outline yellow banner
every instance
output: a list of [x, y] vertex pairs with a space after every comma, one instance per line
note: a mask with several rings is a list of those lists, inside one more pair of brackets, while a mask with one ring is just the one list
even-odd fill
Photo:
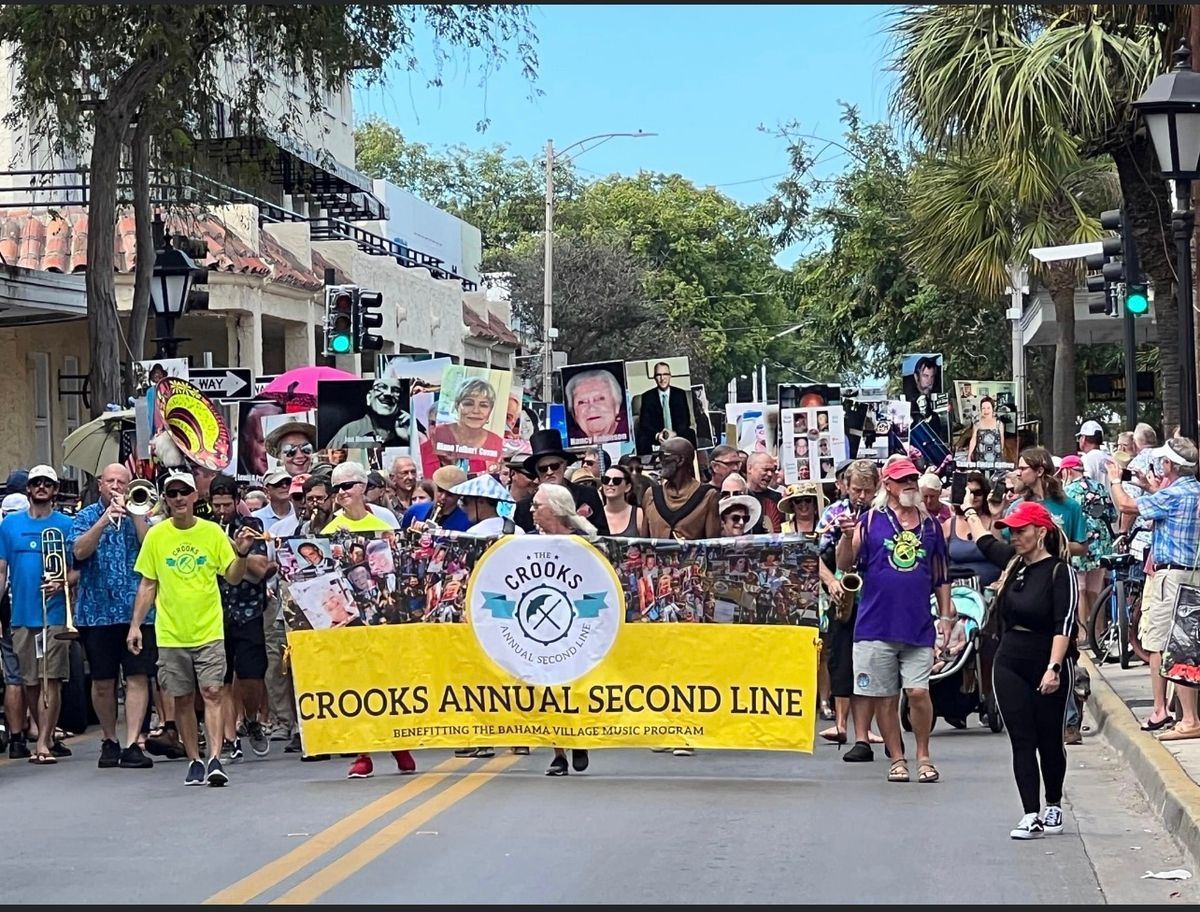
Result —
[[819, 634], [814, 627], [722, 624], [621, 624], [611, 647], [595, 667], [566, 684], [529, 684], [503, 669], [484, 651], [470, 624], [429, 624], [295, 631], [288, 634], [305, 750], [309, 753], [337, 753], [434, 747], [501, 746], [737, 748], [812, 752]]

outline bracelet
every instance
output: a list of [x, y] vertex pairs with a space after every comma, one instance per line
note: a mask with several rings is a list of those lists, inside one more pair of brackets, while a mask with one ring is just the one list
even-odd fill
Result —
[[970, 508], [964, 511], [964, 515], [969, 517], [973, 515], [978, 515], [978, 511], [973, 508]]

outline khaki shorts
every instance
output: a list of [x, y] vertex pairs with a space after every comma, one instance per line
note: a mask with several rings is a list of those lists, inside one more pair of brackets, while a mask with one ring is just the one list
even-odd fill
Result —
[[1180, 585], [1185, 582], [1200, 583], [1200, 574], [1183, 570], [1158, 569], [1145, 583], [1142, 605], [1142, 612], [1138, 630], [1139, 641], [1146, 651], [1160, 653], [1165, 649], [1172, 620], [1175, 602]]
[[66, 630], [65, 625], [47, 627], [44, 660], [37, 659], [36, 638], [42, 634], [42, 628], [13, 627], [13, 648], [17, 657], [22, 683], [27, 686], [35, 686], [41, 683], [43, 660], [46, 665], [46, 678], [64, 681], [69, 680], [69, 655], [70, 641], [55, 638], [55, 634]]
[[854, 696], [885, 697], [898, 695], [901, 689], [927, 690], [933, 662], [933, 649], [899, 642], [881, 641], [856, 641], [853, 646], [853, 666], [855, 675]]
[[195, 692], [198, 684], [199, 689], [218, 688], [224, 685], [226, 662], [224, 640], [217, 640], [195, 647], [167, 647], [158, 645], [158, 684], [166, 694], [173, 697], [185, 697]]

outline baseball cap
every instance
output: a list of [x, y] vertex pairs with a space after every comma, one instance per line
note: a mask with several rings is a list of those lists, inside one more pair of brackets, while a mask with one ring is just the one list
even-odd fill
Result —
[[433, 473], [431, 479], [436, 488], [450, 492], [456, 487], [467, 481], [468, 476], [462, 469], [456, 466], [442, 466]]
[[1076, 437], [1083, 436], [1090, 437], [1099, 434], [1103, 437], [1103, 428], [1096, 420], [1087, 420], [1081, 426], [1077, 433]]
[[192, 491], [196, 491], [196, 485], [194, 477], [191, 473], [185, 472], [172, 471], [163, 478], [160, 489], [165, 494], [172, 482], [181, 483], [185, 485]]
[[920, 477], [920, 472], [910, 458], [900, 458], [886, 464], [882, 470], [881, 475], [884, 480], [899, 480]]
[[292, 477], [282, 466], [268, 471], [264, 477], [264, 483], [268, 486], [277, 485], [286, 481], [290, 481]]
[[1068, 454], [1059, 461], [1059, 469], [1083, 470], [1084, 466], [1082, 459], [1078, 455], [1072, 454]]
[[[1174, 440], [1169, 438], [1163, 445], [1151, 451], [1150, 455], [1152, 459], [1165, 459], [1177, 465], [1184, 466], [1190, 466], [1194, 464], [1183, 457], [1173, 446]], [[31, 470], [31, 478], [34, 476]]]
[[0, 515], [6, 516], [13, 513], [27, 510], [29, 506], [29, 502], [27, 496], [21, 493], [12, 493], [5, 496], [0, 504]]
[[337, 465], [332, 472], [331, 485], [336, 486], [348, 482], [360, 482], [365, 484], [369, 478], [367, 472], [361, 464], [354, 462], [344, 462]]
[[303, 493], [303, 485], [309, 478], [311, 474], [303, 473], [292, 477], [289, 493], [291, 495]]
[[27, 483], [37, 479], [48, 479], [57, 485], [59, 481], [57, 474], [51, 466], [42, 464], [33, 467], [29, 472], [27, 478]]
[[379, 471], [372, 471], [368, 473], [367, 483], [369, 487], [377, 487], [381, 488], [386, 486], [387, 482], [384, 476]]
[[994, 525], [1014, 529], [1032, 525], [1047, 529], [1055, 529], [1055, 522], [1047, 509], [1040, 504], [1032, 501], [1022, 501], [1006, 516], [995, 520]]

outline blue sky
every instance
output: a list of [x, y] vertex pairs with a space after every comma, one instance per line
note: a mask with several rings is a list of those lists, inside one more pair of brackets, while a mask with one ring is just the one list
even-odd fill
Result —
[[[595, 133], [647, 131], [660, 135], [641, 139], [614, 139], [579, 156], [575, 167], [585, 175], [634, 174], [643, 169], [681, 174], [701, 186], [714, 185], [733, 198], [746, 203], [763, 200], [787, 165], [785, 143], [757, 128], [797, 119], [808, 132], [840, 140], [839, 100], [857, 105], [867, 121], [886, 118], [892, 77], [885, 70], [888, 53], [885, 6], [537, 6], [532, 13], [538, 39], [540, 97], [534, 98], [517, 65], [508, 64], [480, 86], [479, 57], [458, 56], [445, 66], [441, 88], [427, 87], [428, 73], [393, 72], [386, 85], [354, 92], [357, 118], [377, 114], [401, 129], [406, 137], [438, 148], [460, 143], [474, 148], [504, 142], [514, 154], [533, 158], [551, 137], [559, 149]], [[790, 265], [795, 249], [780, 256], [781, 265]], [[833, 171], [842, 163], [834, 157], [824, 167]], [[475, 126], [486, 118], [491, 122], [483, 134]], [[418, 53], [428, 60], [427, 45], [417, 44]]]

